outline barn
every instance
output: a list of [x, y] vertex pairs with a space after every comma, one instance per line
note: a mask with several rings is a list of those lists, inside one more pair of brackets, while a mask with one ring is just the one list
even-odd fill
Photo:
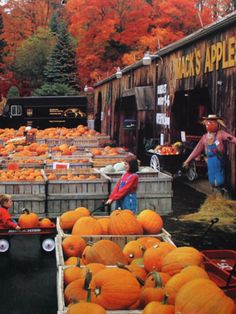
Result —
[[[146, 53], [144, 59], [120, 70], [119, 75], [115, 74], [99, 82], [94, 85], [95, 115], [96, 119], [95, 123], [102, 132], [110, 134], [112, 139], [118, 144], [126, 146], [142, 160], [144, 155], [144, 144], [146, 139], [156, 138], [162, 143], [172, 143], [177, 140], [186, 139], [193, 139], [198, 140], [205, 131], [201, 123], [201, 118], [209, 114], [218, 114], [225, 122], [229, 133], [236, 135], [236, 11], [220, 20], [200, 29], [196, 32], [174, 43], [159, 50], [152, 55]], [[226, 156], [226, 169], [228, 184], [234, 193], [236, 192], [236, 156], [235, 145], [227, 143]], [[149, 58], [152, 62], [145, 62]]]

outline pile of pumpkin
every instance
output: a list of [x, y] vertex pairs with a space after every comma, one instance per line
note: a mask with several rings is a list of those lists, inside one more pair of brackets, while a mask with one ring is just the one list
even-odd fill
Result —
[[0, 170], [0, 181], [44, 181], [44, 178], [42, 173], [41, 170], [37, 169], [29, 168], [21, 168], [23, 169], [13, 170]]
[[116, 210], [112, 212], [110, 216], [100, 217], [95, 217], [90, 215], [90, 211], [84, 207], [80, 207], [73, 210], [67, 211], [61, 215], [59, 219], [60, 223], [60, 227], [64, 230], [71, 230], [72, 235], [104, 235], [108, 234], [115, 235], [128, 235], [157, 234], [161, 232], [163, 225], [163, 221], [160, 215], [154, 211], [149, 209], [146, 209], [140, 212], [137, 216], [133, 214], [133, 212], [129, 210]]
[[[182, 247], [176, 248], [172, 243], [162, 242], [159, 237], [150, 236], [137, 236], [135, 240], [129, 242], [122, 248], [113, 241], [104, 239], [88, 244], [82, 236], [95, 231], [93, 219], [98, 223], [103, 219], [108, 223], [108, 228], [104, 228], [105, 232], [111, 230], [116, 234], [134, 234], [141, 231], [147, 233], [147, 226], [159, 226], [159, 232], [164, 224], [158, 214], [150, 210], [145, 210], [137, 216], [126, 210], [113, 212], [111, 217], [96, 219], [90, 216], [88, 210], [82, 207], [75, 210], [83, 216], [73, 222], [68, 220], [68, 216], [73, 217], [72, 210], [65, 220], [66, 213], [60, 217], [61, 226], [72, 229], [72, 234], [63, 238], [62, 247], [65, 258], [64, 281], [64, 296], [65, 302], [68, 307], [67, 314], [84, 313], [106, 314], [106, 310], [130, 310], [139, 309], [144, 314], [193, 314], [197, 313], [206, 314], [235, 314], [236, 309], [233, 300], [226, 296], [222, 290], [210, 279], [204, 268], [204, 258], [201, 252], [192, 247]], [[88, 217], [85, 223], [78, 223]], [[138, 224], [134, 224], [135, 218]], [[153, 218], [158, 216], [158, 220]]]
[[[177, 248], [172, 244], [150, 237], [141, 237], [134, 241], [128, 242], [122, 250], [119, 245], [109, 240], [100, 240], [95, 243], [88, 245], [83, 238], [77, 235], [71, 235], [63, 239], [62, 245], [64, 253], [67, 258], [64, 265], [71, 265], [64, 269], [64, 296], [65, 302], [68, 307], [67, 314], [78, 313], [106, 313], [106, 310], [130, 310], [139, 309], [144, 314], [172, 314], [176, 313], [189, 314], [199, 313], [206, 314], [235, 314], [235, 305], [233, 300], [226, 296], [222, 290], [210, 279], [203, 266], [203, 255], [193, 247], [181, 247]], [[85, 307], [87, 312], [80, 311], [81, 307]], [[83, 302], [90, 302], [89, 305]]]
[[19, 216], [18, 220], [18, 224], [22, 229], [33, 228], [55, 228], [55, 224], [51, 219], [46, 217], [44, 218], [40, 218], [37, 214], [33, 212], [29, 212], [29, 210], [28, 209], [24, 209], [23, 213]]

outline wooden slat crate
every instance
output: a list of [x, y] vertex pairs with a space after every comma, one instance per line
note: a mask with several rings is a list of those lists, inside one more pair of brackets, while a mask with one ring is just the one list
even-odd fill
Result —
[[[60, 175], [65, 173], [58, 171], [54, 172], [56, 175], [56, 180], [48, 180], [47, 201], [47, 208], [49, 213], [55, 213], [60, 214], [68, 210], [72, 210], [76, 208], [81, 206], [89, 208], [96, 208], [100, 205], [102, 201], [106, 200], [108, 196], [109, 187], [109, 183], [107, 178], [98, 172], [94, 169], [90, 168], [82, 168], [78, 169], [72, 169], [67, 170], [66, 174], [71, 173], [82, 177], [78, 180], [71, 179], [67, 180], [63, 179], [60, 179]], [[95, 177], [91, 179], [81, 178], [84, 176], [86, 177], [91, 176]], [[50, 171], [46, 169], [46, 174], [49, 175]]]
[[73, 157], [52, 157], [52, 159], [47, 159], [46, 161], [45, 168], [48, 169], [52, 169], [54, 163], [67, 163], [69, 164], [69, 168], [90, 168], [93, 166], [92, 159], [89, 157], [83, 157], [79, 158], [75, 157], [71, 156]]
[[[64, 271], [65, 267], [58, 267], [57, 276], [57, 294], [58, 306], [58, 310], [57, 314], [66, 314], [67, 312], [67, 308], [65, 304], [64, 297]], [[140, 314], [143, 312], [139, 310], [114, 310], [116, 311], [106, 310], [107, 314]]]
[[73, 144], [73, 139], [71, 138], [62, 137], [60, 138], [48, 138], [46, 139], [46, 143], [49, 147], [58, 146], [62, 144], [68, 144], [69, 146]]
[[[92, 235], [94, 236], [89, 235], [85, 235], [81, 236], [86, 240], [87, 244], [89, 242], [96, 242], [103, 239], [110, 240], [116, 243], [122, 248], [126, 245], [125, 244], [131, 241], [135, 240], [140, 237], [154, 237], [159, 239], [162, 241], [170, 243], [174, 245], [175, 245], [171, 239], [171, 235], [163, 228], [160, 234], [150, 235]], [[66, 234], [60, 227], [59, 220], [59, 218], [57, 218], [57, 224], [56, 222], [57, 230], [58, 234], [56, 244], [56, 258], [57, 266], [64, 266], [64, 257], [62, 249], [62, 240], [67, 237], [71, 235], [70, 234]], [[97, 217], [98, 219], [102, 217], [101, 215], [101, 217]]]
[[99, 146], [99, 142], [97, 138], [95, 137], [77, 137], [79, 138], [74, 138], [73, 141], [73, 145], [77, 146], [79, 148], [92, 148], [97, 147]]
[[[13, 207], [11, 210], [12, 214], [21, 214], [21, 211], [24, 207], [36, 213], [45, 213], [46, 191], [46, 187], [45, 176], [43, 181], [4, 181], [0, 181], [0, 194], [8, 194], [12, 196], [13, 201]], [[44, 174], [42, 169], [41, 171], [43, 175]]]
[[111, 142], [110, 136], [108, 135], [98, 135], [97, 137], [99, 145], [99, 146], [103, 147], [102, 146], [106, 145]]
[[[138, 212], [146, 208], [154, 210], [158, 212], [159, 214], [164, 215], [168, 214], [172, 212], [172, 199], [173, 195], [172, 186], [172, 177], [166, 174], [157, 171], [153, 169], [153, 171], [149, 172], [138, 172], [139, 178], [137, 193]], [[111, 184], [110, 189], [112, 191], [120, 177], [121, 177], [122, 173], [110, 173], [106, 175], [109, 179]], [[115, 202], [113, 202], [111, 209], [115, 209]]]

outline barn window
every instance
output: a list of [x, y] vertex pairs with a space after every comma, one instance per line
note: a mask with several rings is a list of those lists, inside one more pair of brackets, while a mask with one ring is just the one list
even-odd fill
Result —
[[11, 116], [21, 116], [22, 114], [22, 106], [20, 105], [12, 105], [11, 108]]

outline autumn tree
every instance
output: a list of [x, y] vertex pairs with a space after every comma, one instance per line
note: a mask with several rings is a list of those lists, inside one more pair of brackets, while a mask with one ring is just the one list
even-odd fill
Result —
[[25, 82], [32, 88], [36, 88], [40, 86], [43, 82], [43, 72], [45, 67], [47, 63], [47, 59], [50, 54], [54, 44], [55, 44], [55, 36], [47, 29], [39, 28], [36, 33], [23, 42], [16, 52], [14, 63], [12, 67], [17, 79]]
[[77, 37], [78, 43], [77, 54], [80, 78], [85, 85], [89, 80], [94, 81], [101, 79], [103, 75], [114, 73], [114, 66], [122, 66], [122, 55], [136, 48], [139, 36], [147, 35], [150, 20], [149, 15], [151, 11], [150, 5], [143, 0], [132, 0], [128, 1], [122, 0], [70, 0], [65, 7], [68, 13], [70, 20], [70, 30], [73, 36]]
[[2, 15], [0, 12], [0, 73], [3, 72], [2, 64], [3, 62], [4, 49], [6, 46], [6, 42], [3, 37], [4, 30], [3, 21]]

